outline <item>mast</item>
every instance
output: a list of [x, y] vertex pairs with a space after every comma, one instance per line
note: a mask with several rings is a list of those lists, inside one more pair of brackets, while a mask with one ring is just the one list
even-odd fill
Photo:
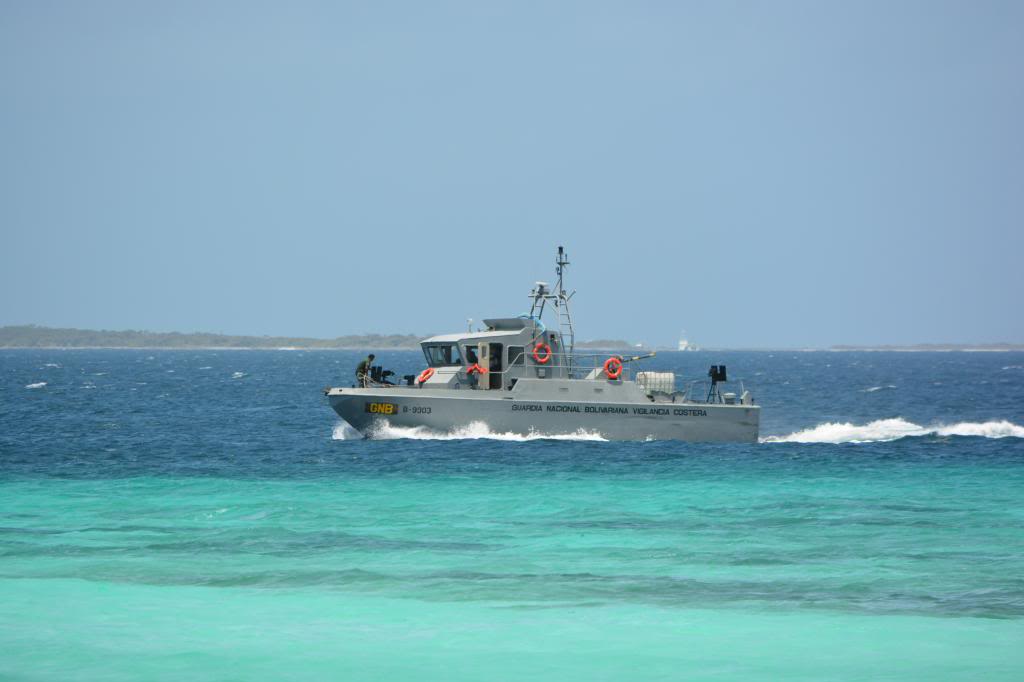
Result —
[[553, 303], [556, 309], [562, 345], [565, 353], [567, 368], [570, 378], [573, 373], [574, 345], [574, 327], [568, 302], [575, 292], [567, 294], [564, 288], [564, 278], [565, 270], [569, 263], [563, 246], [559, 246], [556, 261], [557, 286], [556, 297]]
[[530, 313], [530, 318], [539, 321], [543, 314], [546, 303], [550, 301], [556, 315], [562, 347], [561, 355], [565, 358], [565, 363], [569, 376], [573, 375], [574, 357], [574, 325], [568, 303], [576, 291], [566, 292], [564, 285], [565, 270], [569, 264], [564, 248], [559, 245], [556, 260], [556, 267], [557, 283], [553, 293], [548, 287], [548, 283], [538, 281], [530, 295], [533, 300]]

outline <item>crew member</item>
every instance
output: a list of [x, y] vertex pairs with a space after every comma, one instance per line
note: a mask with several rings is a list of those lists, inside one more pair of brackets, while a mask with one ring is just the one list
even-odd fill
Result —
[[363, 360], [357, 365], [356, 372], [357, 385], [365, 388], [368, 382], [370, 369], [375, 358], [375, 354], [369, 354], [367, 358]]

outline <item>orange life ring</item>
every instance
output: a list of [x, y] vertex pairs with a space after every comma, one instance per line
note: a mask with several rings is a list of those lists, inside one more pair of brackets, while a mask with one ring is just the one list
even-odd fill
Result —
[[[534, 348], [532, 354], [533, 359], [539, 364], [546, 364], [551, 358], [552, 354], [552, 350], [550, 346], [543, 342], [538, 342]], [[542, 349], [544, 352], [543, 357], [540, 352]]]
[[435, 369], [432, 367], [428, 367], [420, 373], [417, 379], [418, 383], [422, 384], [428, 380], [435, 373]]
[[467, 370], [467, 374], [471, 374], [476, 373], [483, 374], [489, 371], [477, 363], [472, 364]]
[[607, 359], [604, 364], [603, 368], [609, 380], [613, 380], [617, 379], [621, 376], [623, 369], [623, 364], [621, 359], [613, 356]]

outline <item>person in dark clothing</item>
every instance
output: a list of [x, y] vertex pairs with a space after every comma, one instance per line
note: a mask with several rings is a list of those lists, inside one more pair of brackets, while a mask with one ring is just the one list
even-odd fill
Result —
[[361, 387], [365, 387], [369, 378], [370, 369], [375, 358], [375, 354], [369, 354], [367, 358], [363, 360], [357, 365], [356, 372], [357, 385]]

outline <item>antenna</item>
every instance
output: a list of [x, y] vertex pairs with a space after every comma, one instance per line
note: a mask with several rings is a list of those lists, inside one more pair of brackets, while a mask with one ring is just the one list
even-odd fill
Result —
[[563, 281], [564, 267], [569, 265], [569, 261], [567, 259], [567, 255], [564, 250], [563, 246], [558, 246], [558, 250], [556, 262], [556, 273], [558, 277], [558, 289], [557, 293], [560, 295], [564, 295]]

